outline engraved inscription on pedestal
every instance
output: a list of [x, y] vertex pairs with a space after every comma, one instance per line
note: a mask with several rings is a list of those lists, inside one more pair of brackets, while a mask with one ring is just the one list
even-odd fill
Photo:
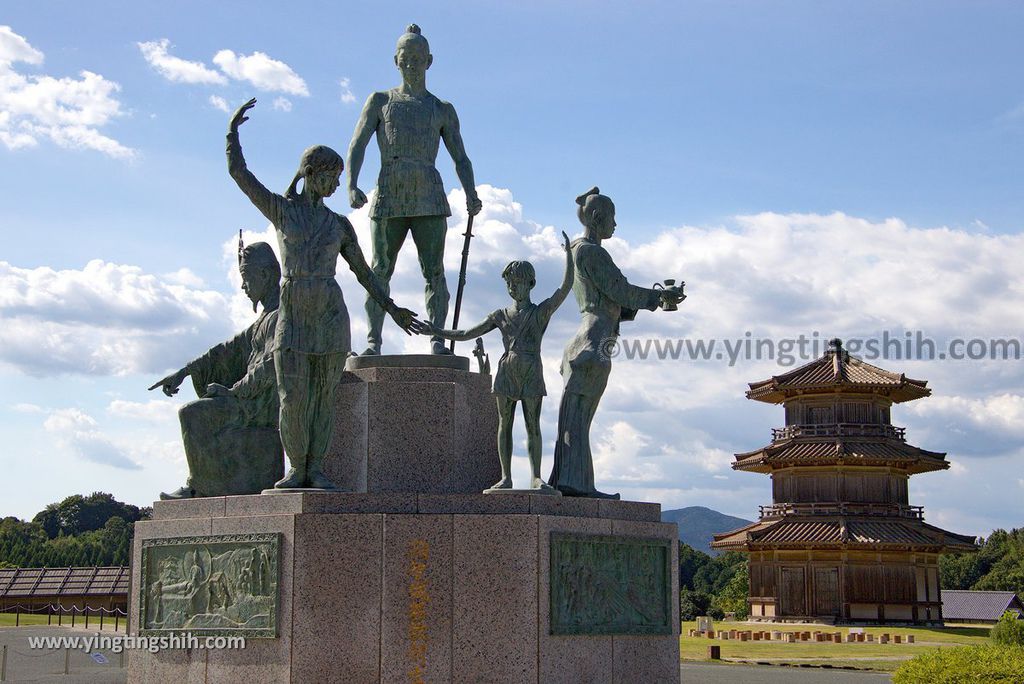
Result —
[[280, 533], [260, 533], [142, 540], [139, 625], [141, 635], [157, 635], [185, 631], [200, 635], [237, 635], [249, 638], [273, 638], [277, 637]]
[[550, 634], [555, 635], [647, 635], [672, 633], [672, 605], [671, 541], [662, 539], [554, 533], [550, 535]]

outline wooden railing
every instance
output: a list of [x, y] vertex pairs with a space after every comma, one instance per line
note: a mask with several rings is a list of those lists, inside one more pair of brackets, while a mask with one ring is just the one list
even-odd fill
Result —
[[772, 440], [776, 441], [799, 437], [827, 437], [852, 436], [883, 437], [905, 441], [905, 428], [884, 424], [842, 423], [832, 424], [794, 425], [772, 429]]
[[759, 507], [761, 519], [776, 518], [785, 516], [824, 515], [839, 515], [899, 517], [923, 520], [923, 507], [902, 504], [886, 503], [869, 503], [830, 502], [826, 503], [779, 503]]

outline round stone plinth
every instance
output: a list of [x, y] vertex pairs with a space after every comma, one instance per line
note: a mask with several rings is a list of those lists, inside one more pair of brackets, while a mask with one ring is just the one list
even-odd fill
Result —
[[469, 371], [470, 361], [468, 357], [454, 355], [428, 354], [402, 354], [400, 355], [384, 355], [350, 356], [346, 362], [346, 370], [350, 371], [373, 368], [442, 368]]

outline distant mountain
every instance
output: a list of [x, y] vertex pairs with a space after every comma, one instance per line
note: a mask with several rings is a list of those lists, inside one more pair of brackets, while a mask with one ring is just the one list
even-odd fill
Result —
[[695, 549], [713, 556], [718, 556], [722, 552], [709, 546], [715, 534], [730, 531], [747, 525], [753, 522], [744, 519], [724, 514], [702, 506], [693, 506], [662, 512], [662, 522], [676, 522], [679, 527], [679, 540]]

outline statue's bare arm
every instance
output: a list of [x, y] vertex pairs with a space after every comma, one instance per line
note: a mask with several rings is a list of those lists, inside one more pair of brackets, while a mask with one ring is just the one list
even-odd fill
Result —
[[421, 334], [435, 335], [449, 340], [460, 341], [468, 341], [481, 336], [493, 330], [497, 327], [493, 320], [489, 318], [484, 321], [468, 329], [450, 330], [441, 329], [430, 325], [428, 322], [424, 322]]
[[256, 98], [252, 98], [237, 109], [231, 118], [227, 140], [226, 151], [229, 173], [238, 186], [243, 192], [268, 220], [277, 225], [280, 218], [282, 198], [269, 190], [248, 170], [243, 154], [239, 136], [239, 126], [249, 119], [247, 113], [256, 105]]
[[382, 108], [387, 99], [387, 92], [375, 92], [367, 100], [362, 111], [350, 144], [348, 155], [348, 164], [349, 176], [348, 189], [350, 205], [354, 208], [361, 208], [367, 201], [365, 194], [358, 188], [358, 179], [364, 159], [366, 148], [371, 138], [377, 129], [381, 119]]
[[566, 262], [562, 284], [554, 294], [542, 303], [542, 309], [546, 317], [550, 318], [563, 302], [571, 290], [574, 281], [575, 271], [573, 258], [570, 245], [570, 239], [563, 230], [563, 246], [566, 256]]
[[368, 293], [386, 312], [390, 313], [397, 308], [394, 302], [387, 294], [379, 281], [366, 262], [358, 243], [353, 240], [343, 243], [341, 250], [341, 255], [345, 260], [358, 281]]
[[458, 117], [453, 106], [445, 101], [442, 105], [444, 112], [444, 121], [441, 131], [442, 139], [455, 165], [456, 171], [467, 197], [467, 209], [470, 215], [477, 215], [483, 206], [477, 195], [472, 164], [467, 156], [461, 135]]

